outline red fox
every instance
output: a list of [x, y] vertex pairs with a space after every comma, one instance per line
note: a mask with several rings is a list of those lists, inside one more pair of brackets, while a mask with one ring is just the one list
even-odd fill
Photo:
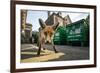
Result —
[[52, 44], [53, 48], [56, 54], [57, 52], [56, 48], [55, 50], [55, 44], [54, 46], [53, 40], [54, 34], [59, 24], [59, 23], [51, 25], [51, 26], [46, 24], [42, 19], [39, 19], [40, 26], [41, 26], [39, 30], [39, 35], [38, 44], [39, 48], [37, 54], [38, 55], [40, 55], [41, 49], [41, 48], [45, 48], [42, 46], [47, 43], [48, 43]]

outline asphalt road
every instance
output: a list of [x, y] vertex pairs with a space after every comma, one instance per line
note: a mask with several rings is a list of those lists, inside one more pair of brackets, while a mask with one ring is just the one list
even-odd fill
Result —
[[[89, 59], [89, 47], [85, 47], [75, 46], [61, 45], [55, 45], [57, 51], [63, 53], [64, 53], [64, 55], [57, 59], [49, 60], [50, 61], [61, 61], [74, 60], [85, 60]], [[29, 44], [25, 44], [23, 45], [22, 45], [21, 49], [23, 50], [20, 52], [35, 52], [36, 53], [38, 49], [32, 47], [35, 45]], [[29, 55], [22, 54], [21, 57], [21, 59], [32, 58], [30, 57], [35, 57], [38, 55], [34, 54], [36, 55], [29, 54]], [[45, 48], [48, 50], [53, 51], [52, 45], [45, 45]], [[27, 50], [24, 50], [25, 49]]]
[[[64, 46], [58, 45], [56, 45], [56, 50], [59, 52], [64, 52], [62, 53], [66, 54], [58, 59], [51, 60], [53, 61], [57, 61], [70, 60], [84, 60], [89, 59], [89, 47], [85, 47], [71, 46], [66, 46], [62, 45]], [[50, 46], [47, 46], [49, 50], [54, 50], [52, 49], [54, 48], [51, 49]]]

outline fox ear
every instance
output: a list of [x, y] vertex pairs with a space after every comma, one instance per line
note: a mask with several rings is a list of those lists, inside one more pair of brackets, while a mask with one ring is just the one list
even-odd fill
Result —
[[52, 26], [55, 31], [58, 26], [59, 26], [59, 22], [56, 24], [55, 24]]
[[46, 25], [45, 22], [44, 23], [42, 19], [39, 19], [40, 26], [43, 28], [45, 28]]

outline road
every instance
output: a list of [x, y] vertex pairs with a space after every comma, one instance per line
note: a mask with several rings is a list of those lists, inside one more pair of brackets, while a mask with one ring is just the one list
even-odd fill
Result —
[[[23, 63], [24, 61], [27, 62], [29, 62], [27, 61], [31, 62], [35, 61], [32, 59], [36, 59], [40, 62], [41, 61], [61, 61], [76, 60], [84, 60], [89, 59], [89, 47], [83, 47], [75, 46], [61, 45], [55, 45], [57, 52], [58, 50], [58, 55], [57, 53], [55, 54], [53, 50], [52, 45], [45, 45], [46, 51], [42, 50], [41, 53], [41, 55], [39, 56], [37, 56], [38, 47], [35, 46], [31, 44], [23, 44], [21, 48], [21, 59]], [[39, 60], [42, 59], [41, 57], [45, 58], [49, 58], [46, 60], [47, 59]], [[33, 60], [33, 61], [29, 61], [32, 60]]]
[[[62, 60], [85, 60], [85, 59], [89, 59], [89, 47], [77, 47], [77, 46], [61, 46], [61, 45], [58, 45], [56, 46], [56, 49], [58, 52], [63, 52], [65, 55], [59, 58], [59, 59], [55, 59], [51, 61], [55, 61], [56, 60], [56, 61], [62, 61]], [[47, 48], [51, 50], [50, 48]], [[53, 50], [53, 49], [52, 50]]]

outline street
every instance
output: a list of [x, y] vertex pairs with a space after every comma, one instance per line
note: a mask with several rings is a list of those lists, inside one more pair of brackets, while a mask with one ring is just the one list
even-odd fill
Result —
[[37, 56], [38, 47], [36, 45], [28, 44], [22, 44], [21, 49], [21, 62], [27, 63], [28, 62], [40, 62], [55, 61], [61, 61], [76, 60], [84, 60], [89, 59], [89, 47], [83, 47], [75, 46], [61, 45], [55, 45], [56, 49], [58, 52], [59, 53], [55, 53], [52, 47], [52, 45], [45, 45], [46, 50], [44, 50], [42, 49], [40, 56]]

